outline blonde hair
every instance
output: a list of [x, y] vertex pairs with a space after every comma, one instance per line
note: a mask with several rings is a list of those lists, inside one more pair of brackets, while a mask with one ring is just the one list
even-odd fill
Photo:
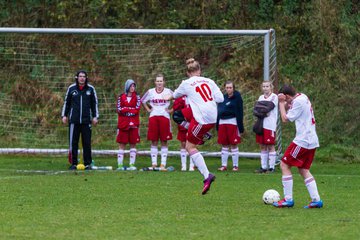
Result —
[[190, 58], [186, 60], [187, 71], [188, 73], [192, 73], [197, 71], [200, 70], [200, 65], [198, 61], [197, 62], [194, 58]]

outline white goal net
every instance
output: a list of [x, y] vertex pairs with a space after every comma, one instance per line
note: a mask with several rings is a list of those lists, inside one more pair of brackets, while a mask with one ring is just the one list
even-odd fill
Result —
[[[275, 32], [271, 30], [168, 30], [144, 30], [68, 29], [52, 29], [0, 28], [0, 61], [1, 65], [0, 82], [0, 140], [2, 153], [26, 152], [37, 153], [67, 153], [68, 145], [68, 127], [62, 124], [60, 116], [65, 94], [68, 86], [74, 82], [74, 74], [82, 68], [88, 72], [90, 82], [97, 90], [100, 117], [98, 126], [93, 127], [92, 147], [96, 153], [115, 153], [118, 146], [115, 141], [117, 124], [116, 103], [117, 96], [124, 91], [124, 84], [127, 79], [134, 79], [137, 84], [137, 91], [141, 96], [150, 88], [154, 87], [155, 76], [159, 73], [164, 74], [167, 87], [173, 90], [185, 79], [185, 60], [192, 56], [201, 63], [203, 75], [212, 79], [222, 88], [225, 81], [232, 80], [242, 95], [244, 103], [244, 118], [245, 132], [240, 149], [244, 152], [258, 152], [252, 127], [254, 120], [252, 112], [254, 104], [261, 93], [260, 85], [263, 80], [276, 81], [276, 61]], [[148, 150], [150, 145], [146, 138], [148, 119], [146, 111], [142, 108], [141, 113], [141, 142], [138, 146], [138, 150]], [[221, 150], [214, 137], [202, 150], [212, 152]], [[176, 127], [173, 122], [173, 139], [169, 144], [169, 149], [173, 151], [179, 150], [179, 144], [176, 138]], [[281, 144], [281, 137], [277, 140]]]

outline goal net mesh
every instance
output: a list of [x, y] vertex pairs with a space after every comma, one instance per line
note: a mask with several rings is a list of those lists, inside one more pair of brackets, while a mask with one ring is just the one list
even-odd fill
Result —
[[[233, 81], [242, 95], [244, 106], [244, 118], [245, 132], [240, 149], [244, 151], [258, 151], [252, 129], [255, 120], [252, 112], [254, 104], [261, 93], [260, 85], [264, 78], [264, 36], [238, 35], [208, 35], [204, 36], [184, 35], [107, 35], [85, 34], [38, 34], [2, 33], [0, 37], [1, 89], [0, 94], [0, 141], [2, 148], [68, 149], [68, 126], [61, 123], [61, 112], [67, 87], [74, 82], [74, 74], [81, 69], [87, 70], [89, 77], [89, 83], [95, 87], [98, 96], [100, 117], [98, 126], [93, 127], [92, 148], [99, 150], [115, 150], [119, 147], [115, 141], [117, 124], [116, 101], [118, 95], [124, 91], [124, 84], [127, 79], [134, 79], [137, 84], [137, 91], [141, 96], [150, 88], [154, 87], [155, 76], [159, 73], [164, 74], [167, 87], [173, 90], [186, 78], [185, 60], [192, 56], [201, 63], [203, 76], [213, 79], [221, 89], [227, 80]], [[148, 115], [142, 107], [140, 132], [141, 140], [138, 149], [148, 150], [151, 143], [146, 140], [148, 121]], [[276, 59], [275, 34], [272, 32], [270, 40], [270, 81], [276, 81]], [[177, 128], [172, 121], [173, 140], [169, 142], [169, 150], [179, 150], [179, 144], [176, 138]], [[215, 137], [202, 148], [209, 151], [220, 151], [216, 141], [216, 133], [213, 129]]]

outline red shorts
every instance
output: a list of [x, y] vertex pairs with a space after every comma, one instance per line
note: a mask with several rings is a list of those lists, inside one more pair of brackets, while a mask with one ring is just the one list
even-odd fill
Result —
[[132, 144], [136, 144], [140, 142], [140, 139], [139, 128], [129, 128], [128, 130], [124, 130], [118, 129], [117, 132], [116, 142], [118, 143], [127, 144], [127, 143]]
[[160, 141], [167, 141], [172, 139], [172, 134], [171, 130], [170, 119], [167, 118], [163, 116], [154, 116], [149, 118], [149, 123], [148, 128], [147, 139], [151, 141], [158, 141], [160, 138]]
[[263, 135], [260, 135], [256, 134], [256, 143], [266, 145], [275, 145], [276, 136], [276, 132], [271, 130], [265, 129], [264, 127], [263, 131]]
[[299, 168], [310, 169], [311, 165], [313, 161], [316, 149], [317, 148], [311, 149], [306, 149], [299, 146], [292, 142], [288, 147], [286, 150], [282, 159], [282, 161], [288, 165], [293, 166], [295, 166]]
[[188, 130], [180, 126], [178, 126], [177, 140], [179, 140], [181, 142], [186, 142], [187, 130], [188, 132]]
[[187, 141], [189, 141], [191, 143], [198, 145], [203, 144], [204, 141], [203, 140], [204, 134], [211, 130], [215, 125], [215, 123], [213, 124], [206, 124], [202, 125], [200, 124], [193, 118], [190, 122], [189, 128], [187, 134]]
[[237, 125], [229, 124], [220, 124], [218, 130], [218, 143], [222, 145], [236, 145], [242, 142], [241, 141], [240, 133], [239, 133]]

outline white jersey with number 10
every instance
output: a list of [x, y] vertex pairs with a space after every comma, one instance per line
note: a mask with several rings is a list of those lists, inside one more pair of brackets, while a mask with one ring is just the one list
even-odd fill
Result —
[[216, 123], [217, 115], [217, 103], [225, 101], [224, 100], [223, 94], [214, 81], [208, 78], [197, 76], [192, 77], [183, 81], [180, 85], [175, 91], [173, 95], [174, 98], [178, 98], [182, 96], [186, 95], [189, 103], [191, 107], [195, 120], [200, 124], [211, 124]]

